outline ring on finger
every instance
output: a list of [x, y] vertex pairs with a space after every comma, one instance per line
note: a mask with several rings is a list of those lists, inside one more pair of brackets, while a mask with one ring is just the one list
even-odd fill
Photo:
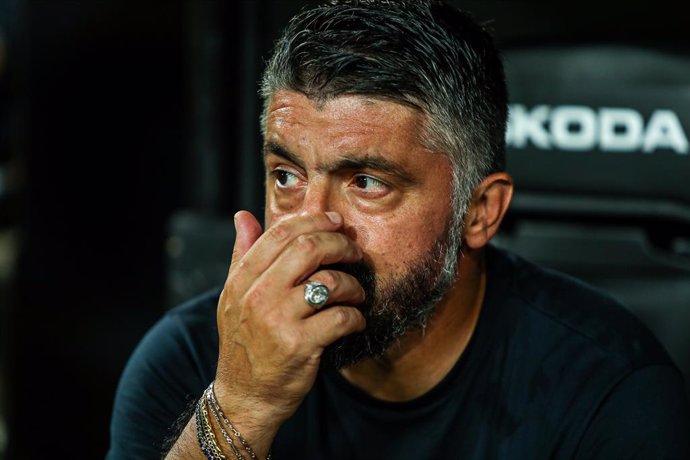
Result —
[[316, 281], [307, 281], [304, 286], [304, 298], [308, 305], [318, 310], [327, 303], [330, 292], [328, 287], [323, 283]]

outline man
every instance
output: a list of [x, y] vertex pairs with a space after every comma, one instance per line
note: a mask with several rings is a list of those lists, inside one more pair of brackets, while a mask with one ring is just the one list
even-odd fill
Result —
[[287, 26], [263, 77], [264, 114], [262, 120], [266, 177], [265, 233], [253, 215], [241, 211], [234, 216], [237, 233], [230, 269], [224, 288], [170, 312], [143, 340], [123, 375], [113, 412], [111, 458], [159, 458], [165, 437], [173, 440], [166, 458], [241, 458], [306, 459], [655, 458], [688, 458], [689, 415], [680, 374], [655, 339], [614, 301], [577, 281], [537, 267], [487, 245], [496, 232], [512, 197], [512, 178], [504, 172], [504, 137], [507, 98], [501, 63], [487, 33], [464, 14], [437, 1], [342, 0], [301, 13]]

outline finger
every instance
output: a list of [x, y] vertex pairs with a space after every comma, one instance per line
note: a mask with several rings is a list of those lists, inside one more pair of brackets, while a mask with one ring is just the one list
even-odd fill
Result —
[[328, 305], [334, 304], [355, 305], [362, 303], [365, 299], [365, 291], [357, 279], [353, 276], [345, 272], [334, 270], [321, 270], [309, 276], [309, 281], [316, 281], [325, 284], [329, 289], [329, 296]]
[[263, 233], [249, 249], [242, 261], [242, 276], [249, 280], [253, 280], [260, 276], [275, 260], [292, 241], [300, 235], [307, 233], [323, 231], [330, 232], [336, 232], [342, 228], [342, 218], [338, 213], [328, 212], [300, 216], [284, 220], [273, 225]]
[[294, 239], [278, 257], [275, 262], [263, 274], [260, 279], [266, 280], [284, 287], [294, 286], [301, 283], [322, 265], [341, 263], [352, 263], [362, 259], [362, 249], [348, 237], [342, 233], [326, 232], [315, 232], [313, 233], [303, 234]]
[[314, 345], [318, 347], [323, 348], [331, 344], [340, 338], [358, 331], [363, 331], [366, 325], [366, 320], [360, 311], [354, 307], [342, 306], [333, 306], [333, 307], [323, 310], [311, 316], [304, 321], [304, 333], [308, 340]]
[[291, 303], [292, 307], [284, 309], [286, 313], [293, 317], [302, 319], [312, 315], [325, 306], [334, 304], [343, 305], [356, 305], [362, 303], [365, 298], [365, 292], [359, 283], [356, 278], [346, 273], [334, 270], [322, 270], [309, 277], [309, 281], [316, 281], [324, 284], [329, 290], [328, 300], [324, 306], [317, 308], [310, 305], [304, 297], [305, 289], [305, 285], [301, 284], [295, 287], [288, 297], [295, 300]]
[[238, 211], [234, 217], [234, 221], [236, 233], [235, 242], [233, 250], [232, 261], [231, 265], [240, 260], [258, 239], [262, 233], [262, 229], [260, 224], [256, 218], [248, 211]]

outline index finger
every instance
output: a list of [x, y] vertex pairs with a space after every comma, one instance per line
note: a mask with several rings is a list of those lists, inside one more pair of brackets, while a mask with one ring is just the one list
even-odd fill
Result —
[[343, 219], [337, 212], [325, 212], [316, 214], [302, 215], [281, 221], [272, 226], [259, 236], [247, 246], [247, 242], [252, 240], [252, 236], [238, 235], [233, 252], [233, 263], [230, 268], [230, 273], [240, 270], [245, 275], [251, 279], [255, 279], [271, 266], [275, 259], [280, 255], [287, 245], [300, 235], [320, 231], [339, 231], [342, 227]]

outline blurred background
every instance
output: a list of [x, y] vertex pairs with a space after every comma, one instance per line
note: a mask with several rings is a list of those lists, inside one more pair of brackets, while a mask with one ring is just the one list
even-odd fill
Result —
[[[125, 361], [146, 330], [171, 306], [223, 281], [233, 242], [232, 214], [242, 208], [261, 216], [263, 189], [259, 146], [257, 82], [267, 54], [288, 18], [311, 2], [269, 0], [140, 2], [121, 0], [0, 0], [0, 459], [67, 458], [102, 458], [106, 451], [113, 394]], [[511, 94], [511, 124], [508, 134], [510, 171], [515, 175], [518, 193], [498, 243], [532, 259], [582, 277], [606, 289], [629, 306], [657, 334], [684, 372], [690, 376], [690, 43], [685, 17], [675, 2], [555, 2], [455, 0], [493, 30], [504, 55]]]

